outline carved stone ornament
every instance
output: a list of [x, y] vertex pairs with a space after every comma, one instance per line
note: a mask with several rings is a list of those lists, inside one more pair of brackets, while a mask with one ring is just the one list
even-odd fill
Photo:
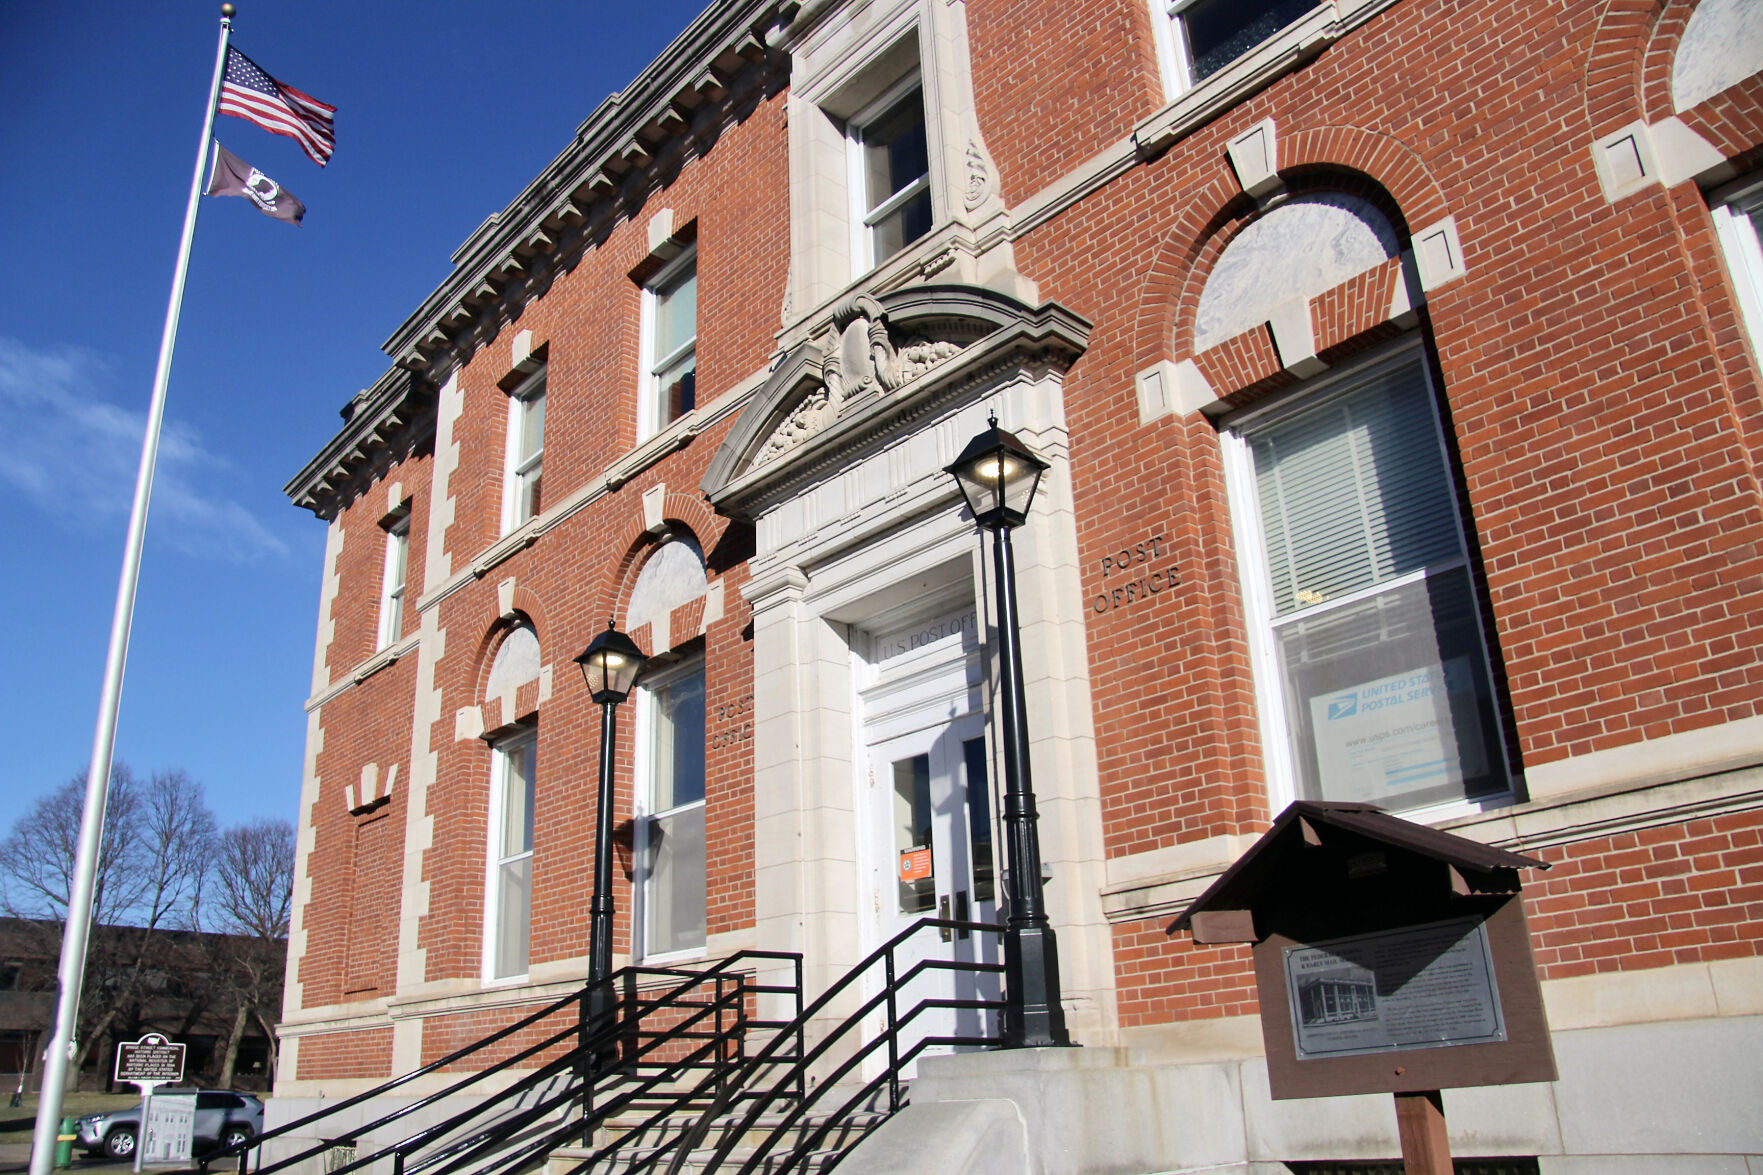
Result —
[[990, 194], [992, 179], [991, 170], [984, 153], [976, 141], [970, 139], [965, 152], [967, 175], [964, 200], [965, 207], [970, 212], [977, 210]]
[[821, 383], [782, 419], [759, 448], [751, 464], [756, 468], [789, 452], [837, 419], [844, 405], [872, 392], [890, 393], [918, 378], [933, 366], [961, 352], [962, 344], [907, 335], [897, 341], [880, 304], [868, 294], [849, 297], [834, 309], [832, 325], [817, 344], [822, 355]]

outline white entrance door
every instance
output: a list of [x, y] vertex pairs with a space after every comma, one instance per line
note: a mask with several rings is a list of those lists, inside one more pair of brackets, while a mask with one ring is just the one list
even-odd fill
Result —
[[[994, 924], [997, 920], [998, 862], [994, 847], [983, 716], [965, 706], [971, 694], [959, 677], [960, 690], [912, 708], [917, 725], [898, 710], [869, 743], [870, 895], [876, 918], [876, 945], [886, 942], [924, 917]], [[996, 934], [950, 928], [921, 928], [894, 951], [895, 979], [906, 981], [893, 1002], [896, 1021], [903, 1021], [902, 1050], [925, 1038], [939, 1038], [923, 1051], [946, 1052], [957, 1046], [956, 1038], [996, 1035], [996, 1011], [947, 1006], [947, 1001], [1000, 998], [1002, 976], [959, 971], [937, 965], [941, 962], [1001, 962], [1001, 942]]]

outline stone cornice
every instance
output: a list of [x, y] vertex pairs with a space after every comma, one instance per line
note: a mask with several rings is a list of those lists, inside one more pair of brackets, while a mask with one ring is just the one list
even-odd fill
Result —
[[345, 425], [284, 488], [284, 492], [298, 505], [329, 521], [399, 456], [426, 441], [434, 423], [434, 389], [409, 373], [395, 368], [382, 375], [372, 387], [359, 393], [345, 410]]
[[544, 291], [559, 259], [604, 236], [619, 214], [640, 208], [658, 173], [692, 152], [699, 137], [712, 142], [724, 121], [757, 93], [787, 83], [788, 58], [766, 44], [786, 5], [778, 0], [742, 0], [709, 7], [622, 92], [607, 98], [581, 126], [569, 146], [503, 210], [489, 217], [454, 254], [455, 271], [383, 345], [396, 364], [412, 370], [437, 370], [459, 360], [483, 334], [500, 326], [493, 309], [505, 300]]
[[724, 126], [788, 80], [788, 57], [766, 43], [795, 5], [791, 0], [737, 0], [708, 8], [621, 92], [609, 97], [581, 124], [571, 142], [505, 209], [490, 216], [453, 254], [454, 271], [383, 345], [395, 365], [345, 408], [345, 426], [284, 489], [295, 503], [328, 520], [351, 500], [351, 489], [363, 471], [382, 469], [392, 438], [425, 408], [431, 421], [436, 385], [511, 319], [525, 301], [541, 295], [572, 257], [605, 239], [620, 216], [633, 214], [674, 169], [714, 142]]

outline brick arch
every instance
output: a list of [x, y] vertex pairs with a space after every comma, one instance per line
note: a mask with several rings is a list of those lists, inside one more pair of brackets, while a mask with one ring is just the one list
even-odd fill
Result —
[[[648, 559], [661, 544], [659, 538], [648, 533], [639, 499], [620, 529], [626, 537], [622, 550], [614, 566], [602, 575], [588, 596], [595, 602], [591, 614], [595, 622], [584, 642], [600, 631], [607, 619], [621, 617], [628, 604], [637, 579]], [[722, 522], [702, 502], [679, 493], [669, 492], [664, 496], [663, 517], [674, 532], [689, 535], [703, 552], [717, 533]], [[707, 564], [706, 575], [712, 574]]]
[[1677, 54], [1685, 30], [1699, 0], [1667, 0], [1660, 6], [1645, 43], [1638, 78], [1639, 85], [1637, 97], [1642, 116], [1651, 124], [1676, 113], [1671, 87], [1671, 80]]
[[1670, 83], [1682, 37], [1701, 0], [1610, 0], [1596, 32], [1586, 68], [1586, 113], [1592, 136], [1596, 139], [1638, 120], [1652, 124], [1675, 115], [1725, 157], [1747, 171], [1763, 154], [1756, 149], [1758, 121], [1753, 114], [1756, 94], [1763, 91], [1763, 80], [1753, 76], [1691, 109], [1676, 111]]
[[1373, 200], [1395, 215], [1391, 222], [1404, 234], [1410, 225], [1428, 226], [1450, 213], [1443, 188], [1416, 150], [1395, 136], [1338, 123], [1299, 131], [1279, 141], [1280, 176], [1290, 173], [1324, 173], [1348, 179], [1357, 176], [1369, 181], [1382, 195]]
[[472, 685], [471, 697], [473, 705], [482, 701], [488, 677], [495, 655], [511, 631], [523, 623], [532, 629], [539, 643], [542, 660], [550, 655], [546, 634], [548, 627], [544, 619], [544, 606], [535, 593], [517, 584], [513, 596], [514, 618], [498, 615], [485, 624], [473, 649], [470, 678]]
[[[1135, 367], [1141, 370], [1162, 359], [1190, 356], [1199, 296], [1226, 246], [1258, 216], [1257, 206], [1229, 180], [1221, 176], [1191, 197], [1168, 231], [1142, 287], [1135, 319]], [[1442, 188], [1412, 150], [1391, 137], [1350, 127], [1332, 126], [1298, 133], [1280, 143], [1280, 175], [1290, 193], [1339, 192], [1363, 198], [1383, 212], [1400, 238], [1408, 238], [1411, 224], [1430, 224], [1448, 213]]]
[[1192, 336], [1193, 305], [1197, 299], [1196, 275], [1208, 272], [1224, 242], [1243, 226], [1255, 206], [1230, 179], [1221, 175], [1188, 198], [1166, 230], [1141, 286], [1134, 322], [1135, 368], [1141, 370], [1173, 355], [1174, 339]]
[[1593, 138], [1600, 137], [1642, 117], [1641, 76], [1645, 48], [1657, 18], [1669, 0], [1609, 0], [1595, 30], [1586, 61], [1584, 86], [1586, 117]]
[[663, 518], [670, 523], [676, 524], [691, 533], [703, 549], [708, 549], [719, 535], [721, 529], [726, 523], [714, 514], [703, 499], [669, 490], [663, 500]]

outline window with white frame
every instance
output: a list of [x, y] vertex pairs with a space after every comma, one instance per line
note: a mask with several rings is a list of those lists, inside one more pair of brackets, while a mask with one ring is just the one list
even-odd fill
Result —
[[1479, 600], [1446, 445], [1423, 349], [1411, 343], [1338, 377], [1315, 381], [1279, 402], [1228, 421], [1224, 438], [1270, 778], [1276, 808], [1293, 798], [1374, 802], [1390, 809], [1409, 810], [1506, 797], [1512, 791]]
[[696, 251], [694, 247], [669, 263], [644, 289], [645, 392], [642, 401], [640, 434], [646, 436], [654, 434], [695, 407], [697, 292]]
[[499, 741], [493, 749], [488, 836], [489, 850], [485, 908], [484, 979], [490, 981], [523, 977], [528, 969], [530, 931], [534, 804], [537, 769], [537, 731], [529, 729]]
[[503, 518], [503, 533], [507, 532], [536, 516], [542, 508], [541, 489], [543, 455], [546, 389], [546, 371], [542, 369], [518, 385], [510, 394]]
[[915, 71], [848, 120], [850, 184], [854, 196], [852, 249], [859, 271], [876, 266], [930, 232], [933, 220], [929, 154], [922, 87]]
[[1763, 361], [1763, 177], [1750, 177], [1715, 201], [1712, 210], [1744, 321], [1752, 341], [1754, 355]]
[[377, 647], [382, 649], [398, 641], [402, 634], [406, 588], [410, 523], [409, 513], [404, 513], [386, 526], [386, 542], [379, 630]]
[[1188, 90], [1268, 40], [1318, 6], [1320, 0], [1150, 0], [1164, 18], [1157, 22], [1159, 49], [1171, 96]]
[[704, 663], [700, 656], [644, 682], [639, 701], [639, 786], [636, 837], [638, 861], [636, 915], [641, 928], [641, 950], [646, 959], [703, 949], [706, 936], [705, 728], [706, 718]]

